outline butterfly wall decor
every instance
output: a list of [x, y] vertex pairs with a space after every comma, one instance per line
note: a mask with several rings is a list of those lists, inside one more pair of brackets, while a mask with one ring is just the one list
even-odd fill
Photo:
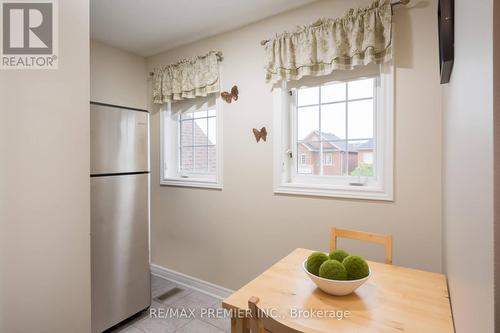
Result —
[[253, 128], [253, 131], [256, 141], [259, 142], [261, 138], [264, 142], [266, 142], [267, 136], [267, 132], [266, 127], [262, 127], [260, 130]]
[[234, 85], [231, 90], [231, 92], [223, 92], [221, 93], [221, 97], [228, 103], [230, 104], [233, 100], [236, 101], [238, 100], [238, 93], [239, 95], [238, 87], [235, 85]]

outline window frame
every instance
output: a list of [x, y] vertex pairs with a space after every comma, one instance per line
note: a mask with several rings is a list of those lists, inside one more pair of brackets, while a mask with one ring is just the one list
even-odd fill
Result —
[[[180, 153], [179, 150], [180, 134], [179, 125], [180, 114], [172, 112], [172, 103], [165, 103], [160, 110], [160, 185], [167, 186], [193, 187], [198, 188], [223, 189], [223, 155], [222, 157], [223, 133], [222, 100], [219, 95], [215, 94], [216, 126], [216, 171], [214, 177], [210, 174], [192, 172], [187, 174], [181, 174], [179, 164]], [[166, 170], [168, 169], [171, 164], [176, 171], [167, 174]]]
[[[377, 96], [374, 96], [377, 107], [374, 137], [377, 147], [374, 166], [380, 168], [377, 179], [362, 185], [354, 181], [343, 181], [347, 179], [360, 178], [356, 176], [312, 176], [308, 175], [297, 177], [296, 174], [294, 157], [297, 156], [295, 132], [294, 128], [296, 112], [292, 112], [291, 106], [293, 101], [288, 84], [284, 82], [273, 90], [274, 108], [273, 118], [274, 122], [274, 193], [281, 194], [290, 194], [347, 198], [393, 201], [393, 144], [394, 128], [393, 119], [394, 99], [393, 95], [394, 77], [392, 64], [377, 65], [380, 73], [377, 80]], [[373, 76], [373, 73], [367, 74], [361, 67], [352, 71], [346, 72], [336, 72], [331, 78], [330, 82], [340, 76], [339, 81], [353, 80]], [[338, 182], [331, 180], [338, 177]]]

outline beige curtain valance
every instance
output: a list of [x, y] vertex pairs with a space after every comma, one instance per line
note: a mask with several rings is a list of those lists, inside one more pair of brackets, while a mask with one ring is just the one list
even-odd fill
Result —
[[311, 25], [298, 28], [296, 32], [290, 33], [286, 32], [276, 36], [265, 44], [266, 52], [266, 82], [275, 83], [282, 81], [298, 80], [304, 76], [319, 76], [331, 74], [335, 70], [349, 70], [358, 65], [366, 65], [370, 63], [380, 64], [392, 58], [391, 44], [392, 40], [392, 12], [390, 0], [375, 0], [369, 7], [360, 9], [350, 9], [344, 17], [333, 19], [321, 19]]
[[168, 102], [194, 98], [200, 96], [206, 96], [211, 93], [220, 91], [219, 84], [219, 62], [222, 58], [222, 52], [212, 51], [205, 55], [179, 61], [178, 63], [157, 68], [155, 68], [153, 76], [153, 102], [157, 104], [162, 104]]

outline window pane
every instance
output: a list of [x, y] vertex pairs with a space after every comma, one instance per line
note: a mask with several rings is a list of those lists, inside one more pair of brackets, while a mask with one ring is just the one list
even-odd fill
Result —
[[193, 112], [194, 119], [195, 118], [200, 118], [207, 117], [207, 111], [205, 110], [201, 111], [197, 111]]
[[323, 105], [321, 108], [321, 130], [323, 134], [323, 140], [327, 140], [332, 141], [340, 139], [345, 139], [346, 129], [346, 109], [345, 111], [346, 103], [337, 103], [335, 104]]
[[351, 139], [372, 138], [374, 133], [373, 126], [374, 115], [373, 114], [373, 100], [371, 99], [369, 100], [357, 101], [348, 103], [348, 138]]
[[209, 118], [208, 121], [208, 144], [216, 144], [216, 139], [217, 135], [216, 130], [216, 118]]
[[208, 131], [207, 118], [203, 118], [199, 119], [195, 119], [194, 122], [194, 131], [195, 143], [193, 143], [197, 146], [202, 145], [207, 145], [207, 135]]
[[298, 106], [310, 105], [315, 104], [319, 104], [319, 87], [314, 87], [312, 88], [308, 88], [298, 89], [297, 93], [298, 95]]
[[323, 149], [323, 176], [341, 176], [343, 168], [343, 159], [346, 142], [344, 141], [322, 141]]
[[346, 83], [335, 83], [337, 84], [332, 84], [326, 85], [321, 87], [321, 103], [329, 103], [333, 102], [344, 101], [346, 98]]
[[318, 105], [313, 107], [306, 107], [298, 108], [297, 115], [297, 134], [298, 140], [304, 140], [317, 134], [319, 130], [319, 109]]
[[349, 175], [354, 176], [365, 177], [369, 177], [374, 176], [374, 144], [373, 140], [360, 140], [358, 141], [349, 141], [350, 156], [349, 161]]
[[180, 151], [181, 157], [181, 161], [180, 165], [181, 167], [181, 171], [188, 172], [192, 172], [193, 170], [193, 148], [191, 147], [181, 147]]
[[307, 142], [299, 142], [297, 145], [297, 174], [308, 175], [320, 175], [320, 148], [321, 142], [317, 141], [309, 141]]
[[374, 80], [375, 79], [371, 78], [370, 79], [366, 79], [362, 80], [352, 81], [348, 83], [348, 98], [351, 99], [368, 98], [373, 97], [374, 89]]
[[185, 113], [181, 113], [181, 120], [188, 119], [192, 119], [193, 117], [193, 113], [191, 112], [183, 112]]
[[[172, 112], [165, 112], [166, 119], [164, 119], [166, 125], [162, 133], [163, 145], [164, 151], [162, 155], [164, 160], [162, 161], [165, 166], [164, 174], [165, 182], [182, 177], [195, 178], [201, 182], [213, 182], [218, 167], [217, 162], [217, 148], [216, 144], [218, 127], [217, 122], [217, 110], [215, 102], [218, 94], [211, 94], [206, 97], [200, 97], [172, 103], [171, 108]], [[177, 131], [170, 131], [171, 126], [175, 126], [175, 122], [177, 126]]]
[[195, 172], [206, 173], [207, 173], [208, 169], [208, 163], [207, 165], [208, 159], [208, 147], [206, 146], [204, 147], [196, 147], [194, 148], [195, 158]]
[[208, 109], [207, 116], [210, 117], [215, 117], [216, 115], [216, 109], [210, 109], [209, 111]]
[[367, 151], [369, 152], [359, 152], [361, 155], [359, 160], [363, 163], [368, 164], [373, 164], [374, 159], [373, 152]]
[[208, 172], [212, 174], [215, 174], [216, 172], [216, 167], [217, 163], [216, 156], [216, 146], [209, 146], [208, 149]]
[[181, 142], [181, 146], [192, 146], [193, 144], [193, 120], [182, 120], [181, 123], [181, 136], [180, 140]]

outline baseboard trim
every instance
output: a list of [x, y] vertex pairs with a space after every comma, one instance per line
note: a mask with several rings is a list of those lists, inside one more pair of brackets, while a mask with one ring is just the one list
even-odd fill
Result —
[[187, 275], [164, 267], [155, 264], [151, 264], [151, 273], [156, 276], [170, 280], [178, 284], [198, 291], [208, 295], [222, 300], [230, 296], [234, 291], [212, 283]]

